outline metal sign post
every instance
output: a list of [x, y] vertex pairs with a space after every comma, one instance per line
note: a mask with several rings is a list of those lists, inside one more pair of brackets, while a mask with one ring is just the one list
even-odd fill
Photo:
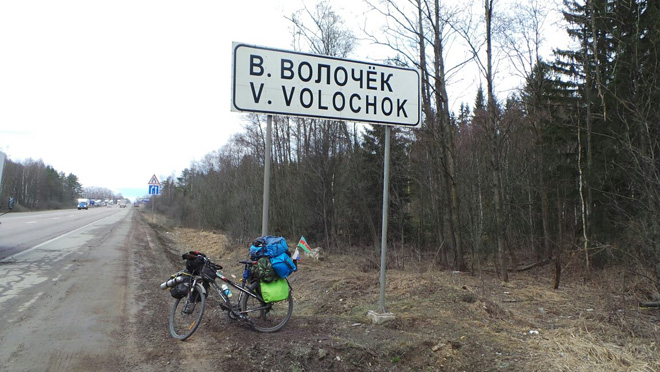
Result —
[[380, 290], [379, 301], [379, 307], [378, 309], [380, 313], [387, 313], [385, 306], [386, 267], [387, 243], [388, 216], [389, 202], [389, 190], [390, 156], [390, 132], [391, 130], [389, 126], [385, 126], [385, 138], [384, 161], [383, 191], [382, 212], [381, 250]]
[[264, 153], [264, 186], [263, 195], [262, 218], [262, 236], [268, 235], [269, 200], [270, 178], [271, 157], [272, 135], [272, 115], [267, 115], [267, 126], [266, 141]]

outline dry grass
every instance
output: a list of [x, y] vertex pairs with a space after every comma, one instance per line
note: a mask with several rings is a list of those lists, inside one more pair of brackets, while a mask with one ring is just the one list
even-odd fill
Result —
[[[493, 276], [481, 278], [464, 273], [441, 271], [431, 267], [424, 271], [387, 270], [387, 307], [398, 317], [392, 326], [416, 335], [440, 334], [432, 341], [433, 353], [444, 363], [451, 360], [457, 366], [484, 365], [480, 358], [493, 359], [493, 366], [502, 361], [502, 353], [516, 358], [515, 368], [509, 370], [566, 371], [660, 371], [658, 324], [659, 310], [640, 311], [637, 307], [639, 292], [652, 291], [642, 279], [617, 269], [596, 271], [587, 282], [579, 275], [564, 275], [560, 290], [552, 290], [552, 268], [542, 268], [512, 275], [509, 283], [501, 283]], [[345, 256], [328, 256], [323, 262], [303, 258], [300, 272], [290, 278], [296, 291], [297, 316], [344, 319], [350, 322], [363, 321], [367, 310], [375, 309], [378, 299], [378, 271], [373, 269], [371, 260]], [[232, 263], [246, 256], [248, 248], [233, 245], [221, 234], [190, 229], [172, 228], [166, 233], [185, 250], [200, 250], [231, 271]], [[484, 349], [468, 356], [470, 350], [478, 346]]]
[[187, 250], [195, 250], [204, 253], [214, 261], [224, 260], [222, 258], [231, 255], [232, 251], [228, 239], [224, 235], [213, 232], [186, 228], [175, 228], [165, 232], [182, 247], [182, 253]]
[[[654, 341], [646, 345], [637, 340], [629, 339], [625, 340], [623, 345], [617, 344], [601, 334], [596, 334], [580, 328], [579, 324], [574, 327], [558, 330], [546, 331], [532, 347], [538, 353], [534, 362], [540, 366], [548, 366], [547, 370], [568, 371], [643, 371], [648, 372], [657, 371], [660, 367], [657, 346]], [[582, 328], [587, 328], [585, 323]]]

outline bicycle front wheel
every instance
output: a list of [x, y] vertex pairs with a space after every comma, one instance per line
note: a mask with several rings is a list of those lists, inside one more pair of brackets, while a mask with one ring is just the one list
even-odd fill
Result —
[[170, 332], [173, 337], [183, 341], [190, 337], [197, 329], [201, 321], [204, 312], [206, 301], [206, 297], [203, 293], [201, 285], [197, 285], [194, 290], [190, 290], [186, 296], [180, 299], [176, 299], [172, 307], [169, 320]]
[[[272, 303], [266, 303], [251, 296], [243, 294], [240, 305], [241, 312], [247, 316], [252, 327], [257, 331], [266, 333], [275, 332], [285, 326], [291, 317], [293, 310], [293, 300], [290, 292], [289, 297], [285, 300]], [[253, 282], [247, 288], [254, 293], [259, 293], [259, 282]]]

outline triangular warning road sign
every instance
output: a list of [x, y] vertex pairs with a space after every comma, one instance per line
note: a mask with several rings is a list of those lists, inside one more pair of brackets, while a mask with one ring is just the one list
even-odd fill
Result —
[[160, 183], [157, 178], [155, 174], [151, 177], [151, 178], [148, 184], [149, 185], [160, 185]]

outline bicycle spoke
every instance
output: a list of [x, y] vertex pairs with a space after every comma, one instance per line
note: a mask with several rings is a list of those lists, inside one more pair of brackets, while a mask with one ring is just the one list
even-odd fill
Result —
[[[290, 319], [293, 308], [293, 301], [291, 296], [286, 300], [267, 304], [257, 298], [250, 296], [246, 296], [241, 303], [241, 313], [245, 314], [250, 319], [250, 323], [255, 330], [262, 332], [274, 332], [282, 328]], [[256, 290], [259, 283], [254, 283], [250, 285], [250, 290]]]
[[[172, 308], [170, 315], [170, 332], [172, 336], [183, 341], [189, 337], [195, 332], [201, 321], [204, 311], [206, 300], [206, 296], [201, 294], [201, 286], [197, 286], [199, 287], [194, 291], [189, 292], [187, 297], [176, 300]], [[200, 301], [198, 302], [190, 302], [192, 301]]]

